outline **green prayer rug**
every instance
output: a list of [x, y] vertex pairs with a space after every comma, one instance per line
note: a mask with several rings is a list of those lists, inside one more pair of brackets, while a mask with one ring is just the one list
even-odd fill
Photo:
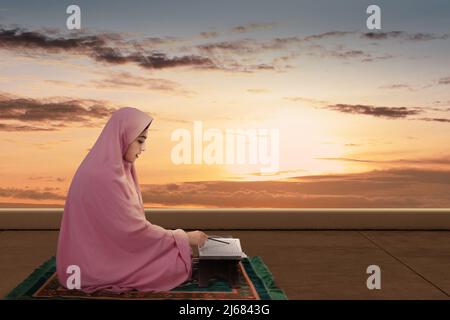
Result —
[[288, 299], [284, 292], [275, 285], [272, 274], [259, 256], [243, 258], [239, 264], [239, 284], [240, 288], [231, 288], [226, 281], [218, 279], [210, 283], [209, 287], [203, 288], [198, 286], [197, 280], [188, 281], [169, 291], [157, 292], [152, 292], [130, 291], [123, 293], [113, 293], [106, 291], [99, 291], [89, 294], [79, 290], [69, 290], [61, 286], [58, 281], [56, 273], [56, 258], [52, 257], [33, 272], [21, 283], [6, 296], [5, 299], [100, 299], [137, 300], [180, 299], [217, 300], [286, 300]]

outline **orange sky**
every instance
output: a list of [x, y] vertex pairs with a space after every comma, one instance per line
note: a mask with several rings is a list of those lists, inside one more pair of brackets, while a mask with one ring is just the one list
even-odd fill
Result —
[[[79, 34], [49, 32], [37, 27], [27, 27], [33, 36], [3, 25], [0, 38], [0, 143], [3, 151], [0, 155], [0, 207], [14, 204], [62, 205], [73, 174], [100, 132], [114, 108], [134, 106], [156, 118], [150, 129], [147, 151], [135, 162], [146, 206], [213, 207], [450, 207], [449, 93], [450, 78], [447, 55], [450, 40], [436, 29], [429, 38], [417, 42], [417, 31], [403, 31], [400, 35], [384, 30], [378, 38], [346, 28], [295, 33], [277, 24], [243, 24], [240, 33], [229, 31], [238, 25], [214, 28], [216, 35], [207, 35], [192, 27], [189, 36], [181, 32], [173, 40], [165, 34], [140, 34], [140, 52], [161, 65], [146, 65], [134, 55], [127, 34], [120, 29], [110, 30], [116, 37], [107, 38], [105, 31], [89, 31]], [[261, 175], [259, 165], [174, 165], [169, 156], [176, 143], [169, 138], [175, 129], [192, 129], [194, 121], [202, 121], [204, 129], [278, 129], [280, 134], [279, 171], [271, 175]], [[105, 47], [114, 48], [123, 61], [117, 64], [103, 55]], [[86, 33], [103, 41], [93, 47], [85, 43]], [[79, 47], [69, 49], [60, 43], [73, 39]], [[153, 50], [166, 54], [163, 58], [154, 56]]]

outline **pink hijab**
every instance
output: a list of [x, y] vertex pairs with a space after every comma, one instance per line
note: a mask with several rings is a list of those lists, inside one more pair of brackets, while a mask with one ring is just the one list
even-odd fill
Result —
[[60, 283], [66, 288], [67, 279], [73, 272], [67, 270], [69, 266], [74, 265], [80, 268], [81, 291], [91, 292], [103, 289], [114, 292], [122, 292], [134, 289], [142, 291], [162, 291], [169, 290], [190, 279], [192, 274], [191, 248], [186, 234], [182, 229], [168, 230], [146, 221], [141, 193], [134, 164], [123, 159], [128, 147], [149, 124], [153, 121], [152, 117], [137, 109], [128, 107], [115, 111], [105, 126], [95, 144], [82, 162], [74, 176], [66, 199], [57, 248], [57, 272]]

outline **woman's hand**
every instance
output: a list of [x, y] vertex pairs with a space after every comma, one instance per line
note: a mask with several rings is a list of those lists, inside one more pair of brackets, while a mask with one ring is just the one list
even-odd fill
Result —
[[187, 232], [187, 233], [189, 240], [189, 244], [192, 245], [197, 245], [200, 247], [202, 247], [207, 239], [209, 237], [204, 232], [197, 230], [195, 231]]

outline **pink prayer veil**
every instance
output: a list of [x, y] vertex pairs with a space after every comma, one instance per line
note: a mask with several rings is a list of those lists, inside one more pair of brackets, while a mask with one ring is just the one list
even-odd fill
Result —
[[71, 282], [76, 283], [75, 275], [68, 272], [68, 268], [74, 265], [79, 267], [81, 290], [88, 292], [103, 290], [121, 292], [130, 290], [155, 291], [169, 290], [189, 279], [192, 272], [191, 249], [187, 235], [182, 229], [167, 230], [146, 220], [140, 187], [138, 182], [134, 164], [123, 159], [128, 147], [153, 120], [151, 116], [135, 108], [126, 107], [115, 111], [106, 124], [94, 145], [80, 165], [73, 178], [67, 195], [58, 242], [57, 257], [57, 275], [62, 286], [69, 287]]

